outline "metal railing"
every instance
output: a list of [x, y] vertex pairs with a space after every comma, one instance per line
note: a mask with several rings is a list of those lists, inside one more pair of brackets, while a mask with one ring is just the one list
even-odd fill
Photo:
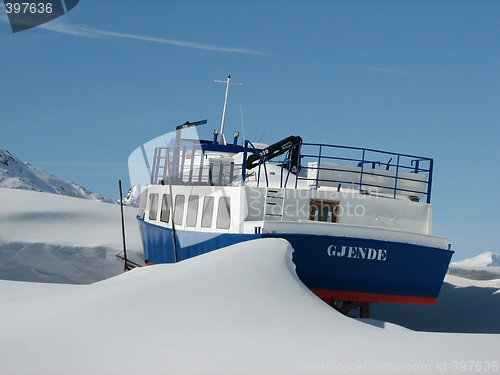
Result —
[[[177, 185], [194, 185], [217, 186], [227, 186], [231, 184], [239, 174], [241, 167], [230, 161], [206, 159], [203, 149], [198, 145], [193, 145], [192, 147], [180, 146], [159, 147], [155, 149], [152, 167], [151, 166], [150, 184], [168, 184], [169, 169], [171, 174], [170, 183]], [[170, 162], [170, 167], [167, 163]]]
[[[433, 159], [424, 157], [365, 148], [311, 143], [296, 143], [284, 159], [272, 163], [281, 165], [280, 188], [297, 188], [300, 181], [306, 181], [309, 187], [315, 189], [322, 187], [357, 189], [361, 194], [376, 194], [394, 197], [405, 196], [412, 200], [419, 201], [424, 197], [430, 204], [432, 183]], [[246, 162], [250, 154], [259, 154], [259, 161], [256, 170], [256, 182], [258, 187], [261, 183], [269, 187], [268, 171], [266, 165], [269, 161], [265, 160], [251, 142], [245, 141], [244, 147], [239, 146], [243, 151], [243, 164], [237, 165], [229, 159], [208, 159], [201, 145], [185, 146], [156, 147], [151, 173], [151, 184], [168, 183], [167, 151], [170, 162], [172, 184], [226, 186], [231, 184], [240, 177], [243, 184], [249, 176]], [[294, 150], [298, 152], [298, 162], [290, 160]], [[261, 174], [265, 175], [265, 181], [261, 181]], [[290, 178], [293, 173], [296, 178]]]
[[302, 177], [299, 172], [296, 183], [300, 180], [307, 180], [317, 188], [321, 186], [328, 186], [340, 188], [345, 185], [358, 188], [360, 193], [373, 193], [390, 195], [395, 198], [399, 195], [407, 195], [413, 200], [419, 200], [425, 195], [427, 203], [430, 203], [432, 181], [433, 159], [424, 157], [364, 148], [333, 145], [303, 143], [300, 147], [300, 157], [302, 168], [307, 169], [307, 175]]
[[424, 157], [365, 148], [309, 143], [301, 143], [293, 146], [299, 149], [299, 162], [296, 170], [292, 172], [291, 161], [288, 157], [276, 163], [283, 167], [280, 187], [288, 187], [291, 173], [296, 174], [292, 188], [297, 188], [300, 181], [306, 181], [311, 188], [317, 189], [324, 186], [340, 189], [345, 187], [357, 189], [361, 194], [375, 194], [394, 197], [406, 196], [415, 201], [419, 201], [423, 196], [430, 203], [432, 183], [433, 159]]

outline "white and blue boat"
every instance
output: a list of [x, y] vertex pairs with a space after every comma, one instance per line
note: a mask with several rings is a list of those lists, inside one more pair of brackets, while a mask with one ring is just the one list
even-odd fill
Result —
[[362, 148], [304, 142], [300, 136], [290, 136], [272, 145], [255, 144], [247, 140], [238, 145], [239, 134], [235, 133], [232, 142], [226, 142], [224, 135], [225, 108], [230, 81], [228, 77], [221, 130], [215, 130], [212, 140], [198, 140], [183, 136], [187, 130], [205, 124], [206, 120], [177, 126], [172, 142], [155, 149], [150, 171], [150, 184], [142, 190], [138, 219], [146, 262], [150, 264], [178, 262], [234, 244], [259, 238], [274, 237], [286, 239], [294, 247], [293, 259], [298, 277], [313, 292], [324, 300], [345, 301], [435, 304], [453, 253], [445, 237], [433, 236], [431, 195], [433, 168], [433, 158]]

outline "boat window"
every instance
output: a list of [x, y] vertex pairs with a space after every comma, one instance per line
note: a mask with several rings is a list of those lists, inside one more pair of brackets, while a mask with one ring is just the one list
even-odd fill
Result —
[[314, 221], [318, 221], [336, 223], [338, 222], [338, 208], [339, 202], [335, 201], [315, 199], [311, 199], [309, 207], [309, 215], [308, 219]]
[[177, 195], [175, 199], [174, 221], [175, 225], [182, 225], [184, 207], [185, 197], [184, 195]]
[[158, 194], [155, 193], [151, 193], [149, 197], [150, 202], [149, 213], [149, 220], [156, 220], [157, 216], [158, 204]]
[[199, 196], [189, 196], [188, 201], [188, 207], [187, 212], [186, 225], [189, 227], [193, 227], [196, 225], [198, 209]]
[[220, 229], [229, 229], [231, 220], [230, 217], [230, 198], [228, 197], [221, 197], [219, 200], [216, 226]]
[[168, 194], [164, 194], [162, 199], [162, 203], [160, 215], [160, 221], [169, 223], [170, 217], [170, 195]]
[[203, 202], [202, 219], [201, 226], [204, 227], [211, 227], [212, 223], [213, 210], [214, 204], [214, 197], [205, 197]]

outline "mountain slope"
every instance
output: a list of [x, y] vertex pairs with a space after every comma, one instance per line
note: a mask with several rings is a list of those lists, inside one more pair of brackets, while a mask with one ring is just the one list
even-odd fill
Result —
[[456, 267], [460, 266], [475, 267], [483, 267], [500, 266], [500, 255], [492, 252], [485, 252], [475, 257], [467, 259], [458, 262], [454, 262], [450, 265]]
[[44, 170], [23, 162], [14, 156], [7, 150], [0, 149], [0, 187], [51, 193], [56, 194], [93, 200], [110, 203], [117, 203], [112, 199], [99, 194], [93, 193], [78, 185], [58, 178], [48, 173]]

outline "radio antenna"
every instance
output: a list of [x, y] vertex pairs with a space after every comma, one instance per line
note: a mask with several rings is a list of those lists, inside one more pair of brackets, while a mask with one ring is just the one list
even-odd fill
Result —
[[232, 84], [236, 84], [240, 85], [243, 83], [235, 82], [230, 82], [232, 76], [228, 75], [227, 81], [215, 80], [215, 82], [222, 83], [226, 83], [226, 89], [224, 103], [223, 109], [221, 126], [220, 135], [220, 143], [226, 146], [226, 142], [224, 134], [224, 129], [226, 114], [227, 103], [228, 99], [229, 85]]
[[244, 127], [243, 114], [242, 110], [242, 106], [240, 104], [240, 109], [241, 123], [242, 129], [243, 141], [245, 141], [246, 140]]

